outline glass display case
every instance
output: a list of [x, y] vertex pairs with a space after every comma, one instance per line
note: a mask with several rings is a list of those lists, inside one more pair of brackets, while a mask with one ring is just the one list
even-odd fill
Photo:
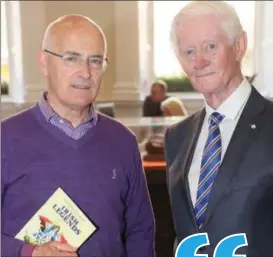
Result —
[[179, 116], [173, 116], [171, 117], [129, 117], [119, 118], [118, 120], [125, 125], [136, 135], [143, 160], [164, 160], [164, 135], [167, 128], [172, 125], [186, 118], [185, 117]]

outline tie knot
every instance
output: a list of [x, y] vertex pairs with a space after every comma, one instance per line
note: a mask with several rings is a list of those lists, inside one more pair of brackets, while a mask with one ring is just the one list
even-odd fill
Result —
[[220, 124], [224, 117], [224, 116], [217, 112], [213, 112], [210, 117], [211, 121], [211, 123], [216, 123], [218, 125]]

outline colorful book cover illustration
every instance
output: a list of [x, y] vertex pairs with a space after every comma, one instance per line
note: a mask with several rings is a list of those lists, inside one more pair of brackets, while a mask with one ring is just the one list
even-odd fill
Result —
[[27, 223], [15, 237], [16, 238], [24, 241], [27, 243], [39, 245], [51, 241], [57, 241], [63, 243], [67, 243], [77, 248], [81, 246], [97, 229], [95, 225], [91, 222], [71, 199], [60, 187], [55, 192]]

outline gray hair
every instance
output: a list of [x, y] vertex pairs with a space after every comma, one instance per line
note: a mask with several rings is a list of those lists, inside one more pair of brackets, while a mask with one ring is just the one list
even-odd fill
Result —
[[177, 34], [178, 28], [186, 19], [190, 18], [209, 14], [213, 14], [223, 19], [221, 24], [222, 28], [227, 34], [230, 43], [234, 42], [238, 36], [243, 30], [240, 20], [234, 8], [229, 4], [223, 1], [193, 1], [188, 4], [177, 13], [172, 22], [171, 29], [170, 38], [172, 46], [176, 54], [178, 54], [178, 47], [179, 39]]

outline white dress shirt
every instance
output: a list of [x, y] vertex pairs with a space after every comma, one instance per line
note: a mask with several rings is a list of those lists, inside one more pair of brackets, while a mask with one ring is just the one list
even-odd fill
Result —
[[212, 109], [205, 101], [206, 116], [205, 117], [197, 143], [190, 168], [188, 178], [190, 190], [191, 197], [193, 206], [195, 206], [197, 194], [201, 164], [202, 156], [206, 141], [208, 136], [209, 128], [209, 118], [212, 112], [216, 111], [225, 116], [219, 126], [220, 128], [222, 144], [222, 161], [224, 156], [233, 133], [240, 117], [244, 107], [250, 95], [251, 91], [251, 87], [249, 83], [245, 77], [244, 79], [237, 89], [221, 104], [217, 110]]

